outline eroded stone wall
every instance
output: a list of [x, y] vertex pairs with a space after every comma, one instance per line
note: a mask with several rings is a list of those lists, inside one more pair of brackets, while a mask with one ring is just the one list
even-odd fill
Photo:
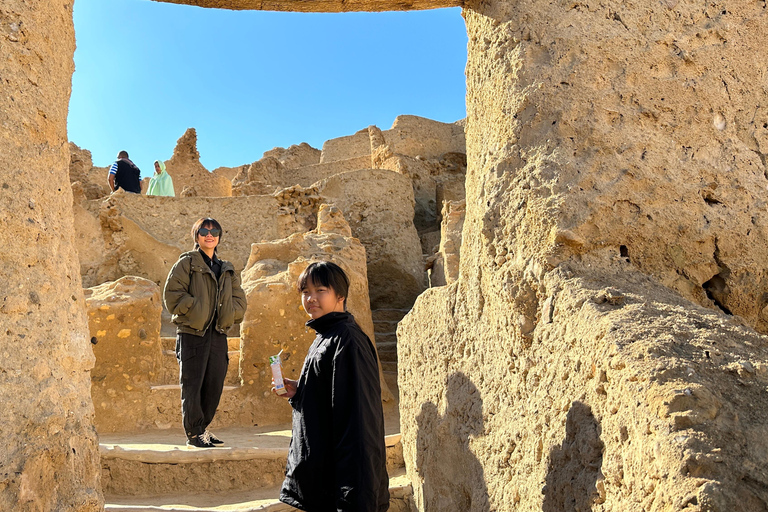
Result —
[[0, 450], [0, 509], [19, 511], [97, 511], [103, 508], [99, 479], [99, 459], [96, 432], [92, 425], [94, 410], [89, 398], [90, 370], [95, 362], [89, 340], [74, 237], [66, 123], [75, 46], [71, 3], [7, 0], [0, 7], [0, 130], [0, 197], [5, 225], [0, 238], [5, 248], [0, 256], [0, 326], [0, 402], [3, 412], [0, 431], [4, 446]]
[[[768, 26], [763, 4], [671, 2], [632, 5], [620, 2], [555, 4], [536, 1], [475, 3], [464, 8], [469, 38], [467, 74], [467, 199], [458, 282], [424, 293], [399, 328], [399, 378], [405, 459], [421, 511], [448, 504], [462, 510], [766, 510], [768, 478], [759, 461], [768, 450], [765, 416], [767, 343], [760, 314], [768, 244], [764, 229], [765, 166], [762, 146], [766, 84], [765, 46], [759, 41]], [[451, 447], [436, 456], [423, 450], [435, 445]]]

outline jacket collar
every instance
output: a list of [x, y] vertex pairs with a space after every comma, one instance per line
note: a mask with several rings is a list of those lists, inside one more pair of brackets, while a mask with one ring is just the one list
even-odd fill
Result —
[[[199, 265], [204, 265], [208, 267], [201, 251], [196, 249], [183, 254], [182, 256], [187, 255], [191, 258], [192, 262], [193, 262]], [[230, 270], [234, 272], [234, 267], [230, 261], [218, 259], [221, 264], [222, 272], [228, 271]], [[215, 257], [218, 258], [218, 256]]]
[[306, 326], [310, 327], [318, 333], [323, 334], [329, 331], [339, 324], [354, 321], [352, 315], [347, 312], [331, 312], [316, 319], [312, 319], [306, 322]]

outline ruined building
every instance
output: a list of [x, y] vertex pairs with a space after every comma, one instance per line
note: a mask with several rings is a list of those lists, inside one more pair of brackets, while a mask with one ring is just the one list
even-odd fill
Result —
[[[439, 156], [410, 154], [397, 131], [371, 128], [350, 136], [339, 149], [287, 148], [240, 168], [215, 170], [198, 191], [197, 178], [183, 183], [183, 198], [155, 199], [189, 218], [206, 207], [227, 226], [237, 226], [243, 211], [230, 204], [247, 204], [249, 215], [280, 212], [261, 228], [264, 240], [242, 240], [233, 228], [228, 258], [240, 261], [251, 293], [275, 293], [270, 308], [285, 304], [285, 330], [298, 320], [283, 293], [302, 258], [329, 254], [369, 280], [368, 307], [409, 312], [397, 326], [397, 381], [381, 372], [399, 398], [402, 453], [409, 493], [401, 502], [420, 510], [765, 510], [768, 506], [768, 296], [767, 173], [768, 135], [768, 51], [761, 39], [768, 25], [765, 3], [670, 0], [641, 4], [486, 0], [461, 3], [468, 33], [467, 118], [460, 135], [466, 142], [465, 198], [456, 191], [455, 181], [423, 180], [426, 176], [462, 174], [463, 161], [443, 134]], [[0, 11], [0, 75], [4, 94], [0, 96], [0, 193], [6, 217], [2, 262], [0, 396], [6, 416], [0, 427], [5, 443], [0, 462], [0, 510], [101, 510], [105, 492], [119, 493], [119, 480], [102, 471], [95, 427], [113, 399], [129, 403], [138, 388], [158, 395], [152, 407], [162, 413], [164, 362], [150, 346], [163, 338], [156, 283], [184, 245], [185, 224], [163, 227], [137, 197], [115, 194], [105, 200], [88, 180], [89, 165], [82, 155], [72, 160], [80, 185], [70, 185], [66, 118], [74, 48], [71, 4], [8, 0]], [[399, 10], [456, 6], [460, 2], [175, 0], [200, 7], [310, 11]], [[157, 331], [128, 324], [103, 336], [131, 344], [119, 374], [98, 366], [100, 343], [91, 345], [91, 332], [125, 307], [160, 326]], [[241, 361], [262, 348], [253, 333], [265, 327], [255, 309], [240, 333]], [[188, 132], [169, 163], [169, 171], [199, 173]], [[344, 202], [357, 179], [389, 183], [371, 188], [362, 208]], [[386, 234], [398, 242], [377, 246], [373, 224], [403, 223], [410, 216], [411, 227]], [[390, 191], [414, 212], [383, 211], [375, 205]], [[372, 284], [389, 272], [398, 272], [403, 294]], [[237, 366], [241, 387], [261, 378], [258, 367]], [[91, 374], [106, 383], [103, 397], [91, 399]], [[124, 458], [113, 474], [137, 474], [140, 468]], [[274, 460], [253, 455], [243, 470]], [[154, 425], [136, 425], [160, 430], [167, 418], [161, 414]], [[431, 268], [428, 281], [417, 264], [425, 260]], [[241, 422], [234, 407], [223, 419]], [[336, 161], [339, 171], [324, 172]]]

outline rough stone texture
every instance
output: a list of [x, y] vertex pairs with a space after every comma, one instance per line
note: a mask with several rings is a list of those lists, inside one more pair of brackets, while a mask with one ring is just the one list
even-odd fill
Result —
[[370, 168], [370, 159], [368, 155], [325, 163], [316, 163], [304, 167], [294, 168], [285, 167], [276, 157], [266, 156], [240, 172], [232, 181], [232, 196], [272, 194], [285, 188], [296, 186], [307, 187], [324, 178], [343, 172]]
[[91, 152], [85, 149], [81, 149], [75, 144], [70, 141], [69, 146], [70, 157], [69, 174], [71, 183], [80, 182], [84, 195], [86, 199], [97, 199], [108, 195], [110, 192], [108, 184], [108, 168], [96, 167], [93, 166]]
[[287, 169], [295, 169], [320, 163], [322, 151], [315, 148], [304, 142], [298, 145], [292, 145], [288, 148], [284, 148], [278, 147], [268, 151], [263, 154], [263, 158], [268, 157], [275, 157]]
[[[215, 174], [210, 172], [202, 165], [197, 148], [197, 137], [195, 128], [189, 128], [177, 142], [171, 159], [165, 163], [167, 171], [172, 177], [176, 194], [182, 197], [198, 196], [203, 197], [226, 197], [232, 195], [232, 184], [225, 171]], [[186, 188], [191, 189], [184, 194]]]
[[368, 279], [372, 308], [406, 308], [411, 306], [416, 297], [425, 287], [426, 281], [419, 238], [413, 223], [413, 191], [410, 179], [397, 173], [385, 170], [370, 169], [339, 174], [314, 184], [320, 195], [336, 205], [343, 213], [351, 228], [353, 235], [359, 239], [365, 247], [368, 264]]
[[[585, 265], [548, 272], [533, 267], [506, 286], [505, 301], [484, 301], [484, 326], [464, 324], [467, 315], [478, 315], [477, 304], [461, 300], [463, 282], [425, 292], [399, 327], [399, 372], [401, 411], [405, 456], [421, 511], [451, 503], [461, 510], [492, 510], [508, 503], [525, 510], [683, 510], [764, 510], [766, 498], [765, 441], [768, 430], [765, 391], [768, 380], [768, 345], [766, 338], [713, 310], [694, 305], [620, 261], [598, 273]], [[527, 308], [538, 321], [534, 329], [524, 336], [512, 316]], [[453, 343], [444, 343], [445, 333], [453, 333]], [[416, 379], [422, 386], [406, 385]]]
[[463, 120], [452, 123], [445, 123], [413, 115], [399, 115], [395, 120], [391, 128], [383, 133], [385, 139], [388, 144], [393, 144], [398, 153], [415, 158], [428, 159], [439, 159], [447, 153], [465, 153], [466, 144], [465, 135], [465, 124]]
[[299, 0], [268, 1], [262, 0], [153, 0], [155, 1], [204, 7], [238, 10], [258, 10], [304, 12], [342, 12], [365, 11], [398, 11], [419, 10], [461, 6], [464, 3], [454, 0], [420, 0], [416, 1], [406, 0], [323, 0], [310, 2]]
[[128, 276], [95, 287], [86, 289], [85, 293], [88, 310], [90, 335], [98, 341], [92, 348], [97, 361], [92, 373], [91, 394], [96, 411], [95, 424], [99, 432], [129, 431], [156, 427], [154, 420], [157, 416], [154, 405], [147, 398], [150, 386], [161, 380], [163, 354], [160, 342], [160, 331], [162, 304], [160, 287], [151, 281], [137, 277]]
[[[244, 407], [252, 410], [260, 425], [290, 421], [290, 406], [283, 400], [272, 395], [270, 391], [271, 373], [268, 357], [283, 351], [283, 375], [294, 379], [298, 378], [305, 355], [315, 336], [315, 332], [306, 327], [307, 316], [302, 307], [300, 295], [296, 289], [295, 284], [300, 274], [311, 261], [326, 260], [339, 264], [350, 277], [348, 308], [362, 328], [375, 344], [368, 292], [365, 250], [358, 240], [347, 235], [349, 228], [337, 210], [327, 208], [321, 217], [325, 222], [319, 226], [320, 233], [295, 234], [285, 239], [253, 244], [250, 258], [242, 276], [242, 282], [249, 304], [241, 329], [241, 346], [240, 375], [242, 380]], [[382, 397], [389, 400], [392, 396], [382, 378]]]
[[[467, 73], [467, 205], [458, 282], [423, 293], [398, 330], [398, 369], [405, 458], [420, 511], [449, 502], [459, 510], [740, 510], [755, 511], [768, 509], [766, 361], [766, 338], [750, 328], [766, 331], [760, 316], [767, 272], [764, 198], [766, 184], [764, 157], [766, 48], [760, 39], [768, 26], [762, 3], [723, 4], [676, 1], [638, 6], [619, 2], [561, 4], [535, 1], [475, 3], [464, 9], [469, 39]], [[419, 456], [436, 443], [442, 452]]]
[[242, 270], [250, 253], [250, 243], [281, 238], [293, 233], [306, 231], [315, 227], [319, 197], [315, 190], [287, 189], [274, 196], [261, 196], [214, 198], [194, 197], [188, 198], [146, 197], [119, 191], [114, 193], [105, 200], [89, 201], [76, 206], [78, 250], [81, 254], [81, 270], [84, 286], [92, 286], [127, 275], [144, 277], [159, 284], [164, 283], [168, 273], [180, 253], [192, 249], [191, 227], [200, 217], [209, 216], [218, 220], [224, 229], [219, 253], [222, 258], [230, 260], [238, 271]]
[[3, 413], [0, 429], [3, 444], [0, 454], [0, 510], [33, 511], [95, 512], [103, 508], [99, 478], [97, 437], [92, 423], [94, 411], [89, 396], [91, 368], [94, 360], [87, 334], [85, 307], [79, 276], [72, 215], [73, 198], [68, 175], [69, 155], [66, 125], [75, 43], [70, 3], [4, 0], [0, 9], [0, 83], [0, 196], [4, 226], [0, 239], [6, 249], [0, 256], [0, 326], [0, 401]]
[[331, 139], [324, 142], [319, 163], [327, 163], [352, 158], [370, 156], [371, 145], [368, 127], [359, 131], [352, 135]]
[[430, 286], [440, 286], [453, 283], [457, 280], [459, 275], [461, 240], [466, 206], [464, 201], [456, 202], [448, 201], [443, 206], [439, 248], [438, 252], [431, 258]]
[[431, 229], [439, 220], [439, 214], [442, 207], [442, 201], [449, 197], [463, 200], [464, 194], [464, 184], [466, 172], [466, 155], [462, 153], [446, 153], [435, 159], [418, 158], [400, 154], [397, 147], [389, 143], [386, 147], [386, 153], [375, 154], [373, 164], [375, 168], [388, 169], [409, 177], [412, 181], [414, 191], [415, 207], [414, 224], [420, 232]]
[[382, 131], [375, 127], [370, 127], [359, 131], [352, 135], [328, 140], [323, 145], [320, 163], [324, 163], [371, 155], [376, 148], [384, 144], [391, 144], [400, 154], [414, 158], [429, 159], [438, 159], [447, 153], [464, 153], [466, 144], [465, 137], [465, 124], [463, 120], [455, 123], [445, 123], [421, 117], [409, 115], [397, 116], [390, 130]]

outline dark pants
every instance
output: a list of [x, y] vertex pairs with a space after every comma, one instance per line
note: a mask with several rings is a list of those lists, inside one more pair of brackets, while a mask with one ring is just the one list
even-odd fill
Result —
[[185, 333], [177, 333], [176, 353], [180, 368], [180, 380], [183, 424], [187, 438], [199, 435], [205, 431], [213, 419], [221, 396], [228, 368], [228, 355], [227, 336], [216, 331], [212, 324], [202, 337]]

